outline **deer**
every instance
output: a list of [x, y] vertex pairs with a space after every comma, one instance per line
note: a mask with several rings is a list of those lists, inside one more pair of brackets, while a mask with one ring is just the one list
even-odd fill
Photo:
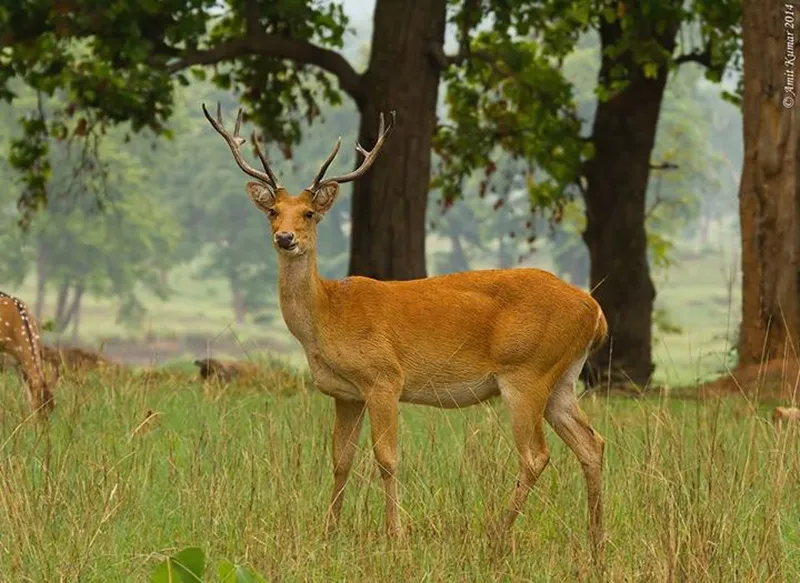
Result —
[[0, 353], [8, 354], [18, 362], [22, 378], [27, 391], [27, 397], [32, 410], [42, 419], [46, 419], [55, 407], [53, 391], [59, 377], [58, 368], [53, 368], [50, 376], [46, 377], [42, 345], [40, 339], [40, 328], [36, 319], [22, 300], [0, 291]]
[[545, 419], [582, 464], [588, 498], [588, 532], [593, 555], [597, 559], [604, 539], [602, 521], [602, 470], [605, 440], [593, 429], [575, 394], [576, 382], [590, 353], [606, 341], [608, 326], [603, 311], [593, 296], [546, 271], [528, 268], [476, 270], [410, 280], [383, 281], [357, 275], [335, 280], [321, 278], [317, 265], [317, 226], [335, 202], [342, 184], [360, 179], [372, 166], [396, 123], [394, 110], [387, 126], [381, 112], [375, 145], [368, 152], [357, 142], [356, 151], [363, 159], [351, 173], [324, 178], [342, 144], [341, 136], [309, 186], [293, 196], [278, 182], [254, 132], [251, 141], [264, 170], [256, 170], [246, 162], [240, 149], [246, 140], [239, 135], [243, 110], [238, 112], [233, 135], [225, 128], [219, 102], [215, 119], [202, 103], [203, 115], [228, 146], [238, 167], [253, 180], [246, 183], [246, 192], [256, 208], [265, 214], [271, 228], [271, 243], [277, 253], [279, 305], [286, 327], [302, 346], [316, 389], [335, 400], [332, 439], [333, 487], [325, 521], [326, 533], [336, 529], [365, 414], [370, 418], [372, 449], [380, 474], [385, 502], [385, 533], [390, 537], [402, 536], [398, 498], [398, 413], [401, 402], [450, 409], [472, 406], [499, 395], [508, 407], [519, 469], [509, 504], [494, 527], [501, 537], [509, 532], [532, 488], [551, 459], [542, 424]]

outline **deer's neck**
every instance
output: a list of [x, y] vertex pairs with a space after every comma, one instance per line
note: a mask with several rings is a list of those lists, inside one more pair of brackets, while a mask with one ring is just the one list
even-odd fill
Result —
[[325, 300], [325, 286], [317, 270], [316, 257], [314, 253], [308, 253], [298, 257], [286, 257], [279, 254], [279, 296], [282, 315], [289, 330], [307, 350], [314, 347], [317, 337], [317, 325]]

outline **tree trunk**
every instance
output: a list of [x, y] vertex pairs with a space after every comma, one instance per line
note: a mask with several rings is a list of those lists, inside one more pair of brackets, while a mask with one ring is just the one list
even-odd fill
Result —
[[[799, 260], [800, 166], [800, 113], [787, 86], [797, 92], [798, 69], [796, 56], [800, 31], [797, 21], [800, 9], [786, 11], [784, 1], [769, 0], [765, 3], [745, 0], [743, 4], [743, 46], [744, 84], [743, 107], [744, 160], [739, 193], [742, 242], [742, 316], [738, 350], [740, 367], [773, 359], [797, 358], [800, 335], [800, 264]], [[793, 17], [795, 58], [791, 58], [788, 15]]]
[[232, 294], [232, 307], [234, 314], [236, 324], [241, 326], [244, 322], [247, 311], [244, 293], [242, 291], [242, 287], [237, 277], [231, 275], [229, 278], [229, 283]]
[[72, 325], [72, 342], [77, 344], [79, 337], [80, 320], [82, 297], [85, 290], [84, 290], [83, 286], [79, 286], [76, 291], [76, 295], [73, 301]]
[[70, 284], [65, 284], [59, 292], [59, 308], [56, 320], [56, 330], [59, 334], [65, 331], [77, 313], [84, 292], [84, 288], [83, 284], [75, 284], [72, 302], [68, 301], [69, 297]]
[[447, 232], [451, 242], [450, 269], [456, 272], [468, 271], [470, 269], [469, 262], [461, 237], [461, 227], [458, 218], [449, 217], [447, 220], [448, 226]]
[[41, 243], [37, 245], [36, 264], [37, 275], [36, 278], [36, 295], [34, 313], [35, 317], [42, 322], [45, 305], [45, 299], [46, 287], [48, 276], [48, 269], [46, 249]]
[[[651, 351], [652, 320], [655, 292], [648, 265], [645, 219], [646, 198], [651, 158], [668, 71], [667, 64], [659, 66], [656, 78], [647, 78], [628, 52], [615, 56], [606, 55], [605, 50], [618, 42], [621, 35], [618, 22], [609, 24], [604, 21], [600, 28], [601, 43], [604, 50], [598, 83], [605, 85], [614, 67], [623, 67], [627, 72], [628, 85], [609, 99], [598, 103], [592, 133], [595, 155], [586, 168], [587, 188], [585, 194], [587, 225], [583, 237], [590, 255], [590, 288], [604, 311], [610, 328], [610, 341], [592, 357], [591, 366], [599, 376], [600, 383], [613, 382], [632, 382], [640, 386], [647, 385], [654, 368]], [[667, 23], [663, 36], [654, 38], [669, 55], [673, 52], [677, 25]]]
[[378, 0], [376, 4], [370, 59], [364, 82], [366, 97], [360, 106], [361, 116], [359, 142], [369, 150], [376, 141], [379, 113], [396, 109], [396, 126], [371, 170], [354, 184], [352, 208], [352, 229], [349, 273], [385, 280], [404, 280], [425, 277], [425, 221], [431, 169], [431, 144], [435, 126], [440, 69], [431, 55], [431, 46], [441, 46], [444, 40], [447, 0]]
[[62, 324], [64, 317], [67, 304], [68, 296], [70, 285], [71, 284], [67, 281], [61, 283], [58, 290], [57, 301], [55, 316], [55, 324], [56, 332], [59, 333], [63, 330]]

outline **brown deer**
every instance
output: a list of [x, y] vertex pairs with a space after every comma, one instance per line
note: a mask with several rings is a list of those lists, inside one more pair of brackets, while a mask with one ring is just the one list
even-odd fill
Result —
[[7, 353], [17, 360], [27, 389], [29, 402], [34, 412], [45, 419], [54, 408], [53, 389], [58, 379], [58, 370], [54, 368], [49, 378], [45, 374], [45, 370], [42, 346], [40, 340], [40, 326], [24, 302], [12, 296], [0, 291], [0, 353]]
[[387, 127], [381, 114], [376, 144], [371, 151], [355, 146], [364, 159], [353, 173], [323, 179], [341, 144], [341, 137], [309, 186], [293, 197], [278, 183], [254, 133], [253, 144], [265, 172], [247, 165], [240, 150], [245, 141], [239, 134], [243, 114], [240, 109], [233, 136], [224, 128], [219, 103], [215, 120], [203, 105], [206, 118], [225, 140], [242, 172], [256, 179], [245, 186], [254, 205], [268, 216], [278, 260], [280, 309], [288, 329], [302, 345], [317, 389], [335, 399], [335, 421], [333, 429], [333, 490], [326, 522], [329, 528], [336, 526], [342, 506], [342, 494], [352, 465], [365, 412], [369, 413], [374, 454], [382, 477], [387, 531], [391, 535], [400, 534], [396, 472], [398, 467], [398, 409], [401, 402], [445, 408], [465, 408], [500, 394], [510, 409], [513, 435], [519, 458], [519, 476], [500, 529], [507, 534], [534, 484], [550, 459], [542, 423], [545, 418], [580, 461], [588, 490], [589, 532], [594, 557], [598, 556], [602, 539], [601, 473], [605, 441], [591, 426], [573, 391], [589, 352], [606, 338], [607, 322], [599, 305], [589, 294], [538, 268], [472, 271], [408, 281], [384, 281], [354, 276], [338, 281], [323, 279], [317, 270], [317, 225], [336, 200], [340, 185], [360, 178], [372, 167], [394, 124], [394, 111]]

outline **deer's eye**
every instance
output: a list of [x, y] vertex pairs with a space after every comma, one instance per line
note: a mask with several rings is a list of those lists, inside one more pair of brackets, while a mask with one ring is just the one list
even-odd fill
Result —
[[278, 212], [274, 209], [273, 208], [269, 208], [266, 212], [267, 212], [267, 216], [272, 219], [278, 216]]
[[304, 213], [304, 217], [309, 220], [314, 218], [314, 212], [310, 210]]

